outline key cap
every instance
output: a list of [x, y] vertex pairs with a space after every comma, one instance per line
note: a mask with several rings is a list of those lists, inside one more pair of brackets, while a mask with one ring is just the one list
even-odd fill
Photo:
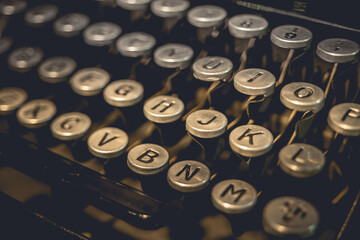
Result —
[[220, 80], [226, 81], [231, 77], [233, 69], [233, 65], [231, 61], [228, 59], [223, 57], [213, 56], [208, 56], [199, 59], [194, 62], [192, 66], [193, 73], [194, 77], [200, 80], [208, 82], [212, 82]]
[[152, 36], [146, 33], [142, 32], [134, 32], [123, 35], [116, 41], [116, 46], [118, 51], [124, 56], [133, 58], [143, 56], [147, 56], [151, 54], [152, 50], [156, 43], [156, 39]]
[[0, 2], [0, 14], [6, 15], [9, 16], [16, 14], [24, 10], [27, 6], [27, 2], [23, 0], [10, 0], [8, 1], [4, 1]]
[[295, 25], [283, 25], [273, 29], [271, 32], [270, 38], [273, 43], [279, 47], [289, 49], [305, 48], [309, 48], [312, 40], [312, 33], [307, 29], [303, 27]]
[[253, 38], [255, 37], [260, 38], [266, 35], [268, 27], [268, 23], [266, 19], [260, 16], [249, 14], [240, 14], [234, 16], [230, 18], [228, 22], [229, 30], [230, 34], [236, 38], [240, 38], [242, 39], [249, 38]]
[[204, 189], [208, 186], [210, 178], [210, 171], [208, 167], [202, 163], [197, 161], [191, 160], [184, 160], [186, 161], [181, 161], [172, 165], [169, 169], [167, 173], [167, 180], [170, 186], [177, 191], [187, 193], [200, 191]]
[[56, 56], [47, 59], [40, 64], [38, 68], [38, 72], [40, 79], [48, 83], [54, 84], [67, 80], [67, 79], [72, 73], [75, 69], [77, 65], [77, 63], [71, 58], [63, 56]]
[[268, 233], [272, 235], [281, 236], [286, 236], [301, 237], [303, 238], [312, 236], [316, 231], [319, 224], [319, 214], [316, 208], [310, 203], [302, 199], [294, 197], [289, 196], [285, 196], [276, 198], [267, 203], [263, 211], [263, 224], [264, 230]]
[[354, 103], [341, 103], [343, 104], [338, 104], [332, 107], [329, 112], [327, 120], [328, 124], [332, 129], [340, 134], [347, 136], [360, 136], [360, 104]]
[[143, 108], [143, 112], [146, 118], [151, 121], [157, 123], [170, 123], [175, 121], [180, 118], [184, 111], [184, 106], [183, 102], [179, 99], [175, 97], [169, 96], [160, 96], [154, 97], [146, 101]]
[[143, 98], [144, 90], [143, 86], [139, 83], [133, 80], [127, 79], [117, 80], [112, 82], [105, 87], [103, 94], [105, 101], [109, 104], [115, 107], [130, 107], [135, 105], [140, 102]]
[[359, 52], [359, 45], [351, 40], [339, 38], [333, 38], [329, 39], [326, 39], [317, 44], [316, 54], [322, 59], [328, 62], [335, 63], [343, 63], [350, 62], [355, 60], [357, 55]]
[[279, 165], [282, 170], [286, 173], [294, 177], [299, 178], [308, 178], [313, 176], [317, 174], [324, 168], [325, 164], [325, 157], [323, 153], [317, 148], [311, 145], [302, 143], [295, 143], [283, 147], [279, 153]]
[[90, 23], [90, 19], [87, 15], [80, 13], [69, 13], [55, 20], [54, 24], [53, 25], [54, 32], [59, 36], [69, 38], [79, 35], [81, 31], [85, 29], [89, 24]]
[[99, 23], [94, 23], [90, 25], [84, 30], [83, 35], [84, 40], [86, 44], [91, 45], [89, 46], [102, 47], [108, 45], [110, 45], [122, 32], [122, 28], [116, 24], [111, 22], [97, 22]]
[[223, 24], [224, 21], [227, 16], [227, 14], [226, 10], [220, 7], [213, 5], [202, 5], [190, 9], [187, 15], [187, 20], [188, 18], [189, 23], [196, 27], [201, 28], [205, 28], [218, 27]]
[[127, 10], [131, 11], [142, 10], [147, 8], [149, 3], [152, 1], [150, 0], [116, 0], [116, 3], [121, 7]]
[[10, 87], [0, 88], [0, 115], [6, 115], [10, 114], [20, 107], [27, 100], [28, 96], [28, 94], [24, 90], [20, 88]]
[[283, 104], [288, 108], [298, 111], [303, 111], [301, 112], [310, 111], [317, 112], [321, 110], [325, 103], [325, 97], [324, 93], [321, 88], [320, 88], [315, 85], [309, 83], [301, 82], [294, 83], [290, 83], [284, 86], [281, 90], [280, 95], [280, 99]]
[[25, 23], [31, 26], [40, 26], [46, 23], [55, 19], [59, 11], [58, 7], [54, 5], [41, 5], [30, 9], [26, 12], [24, 17]]
[[179, 68], [183, 69], [188, 67], [189, 66], [194, 53], [191, 47], [187, 46], [188, 45], [174, 43], [172, 44], [166, 44], [161, 46], [155, 50], [154, 55], [154, 59], [157, 65], [158, 65], [164, 68]]
[[186, 13], [190, 5], [189, 1], [183, 0], [154, 0], [156, 1], [152, 1], [150, 7], [151, 7], [151, 11], [157, 16], [163, 18], [182, 18]]
[[255, 188], [250, 184], [244, 181], [236, 179], [228, 179], [220, 182], [216, 184], [213, 188], [211, 192], [211, 199], [213, 204], [218, 210], [227, 214], [241, 214], [250, 211], [255, 205], [257, 201], [257, 192]]
[[11, 52], [8, 58], [8, 63], [10, 68], [16, 71], [21, 72], [26, 72], [28, 71], [35, 66], [39, 64], [42, 59], [44, 54], [42, 50], [43, 49], [41, 49], [37, 47], [33, 47], [29, 46], [30, 47], [22, 47], [18, 48]]
[[254, 68], [250, 68], [241, 71], [236, 74], [234, 78], [234, 85], [235, 89], [241, 93], [251, 96], [258, 96], [260, 95], [269, 96], [273, 94], [275, 90], [275, 86], [276, 80], [274, 75], [270, 72], [264, 69]]

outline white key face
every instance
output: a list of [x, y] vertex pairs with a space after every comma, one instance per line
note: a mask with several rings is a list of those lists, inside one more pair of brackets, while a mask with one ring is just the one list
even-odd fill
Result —
[[173, 122], [179, 119], [182, 115], [184, 111], [184, 103], [178, 98], [165, 95], [154, 97], [146, 101], [143, 108], [143, 112], [146, 118], [151, 121], [158, 123], [168, 123]]
[[26, 92], [23, 89], [19, 88], [11, 87], [7, 87], [5, 88], [1, 88], [0, 91], [0, 115], [5, 115], [10, 113], [19, 107], [27, 100], [28, 96]]
[[59, 18], [55, 21], [53, 27], [56, 34], [63, 37], [72, 37], [78, 35], [81, 31], [87, 27], [90, 22], [90, 18], [84, 14], [80, 13], [70, 13]]
[[223, 57], [213, 56], [209, 56], [198, 59], [192, 66], [193, 72], [194, 77], [200, 80], [205, 81], [211, 82], [215, 81], [222, 80], [226, 81], [227, 80], [231, 77], [233, 69], [233, 65], [231, 61], [228, 59]]
[[267, 20], [261, 17], [256, 15], [246, 14], [242, 14], [231, 17], [228, 22], [230, 34], [237, 38], [246, 38], [261, 37], [267, 34], [268, 24]]
[[28, 10], [25, 15], [25, 22], [32, 25], [36, 25], [43, 24], [52, 20], [56, 17], [59, 11], [58, 7], [54, 5], [40, 5], [42, 6], [35, 7]]
[[255, 188], [250, 184], [244, 181], [236, 179], [227, 179], [229, 180], [224, 180], [216, 184], [212, 190], [211, 195], [213, 205], [219, 210], [228, 214], [239, 214], [244, 213], [252, 209], [257, 201], [257, 192]]
[[203, 6], [198, 6], [191, 9], [189, 11], [187, 15], [187, 19], [189, 23], [196, 27], [202, 28], [213, 27], [217, 27], [221, 25], [224, 21], [227, 15], [227, 14], [226, 10], [220, 7], [213, 5], [201, 5]]
[[317, 49], [316, 52], [319, 57], [324, 60], [328, 62], [337, 63], [344, 63], [349, 62], [355, 60], [357, 55], [359, 52], [359, 46], [357, 43], [347, 39], [335, 38], [331, 38], [333, 39], [327, 39], [322, 41], [317, 45]]
[[252, 68], [248, 68], [250, 69], [245, 69], [237, 73], [234, 78], [234, 85], [235, 89], [241, 93], [251, 96], [257, 96], [261, 95], [268, 96], [274, 93], [276, 80], [274, 75], [270, 72], [264, 69]]
[[70, 80], [70, 85], [74, 92], [80, 95], [85, 96], [93, 96], [99, 94], [103, 89], [109, 82], [110, 81], [110, 77], [109, 73], [101, 68], [83, 68], [74, 73]]
[[83, 33], [84, 41], [89, 45], [99, 47], [110, 45], [122, 32], [122, 28], [116, 24], [115, 24], [111, 22], [100, 22], [92, 24], [85, 29]]
[[190, 5], [190, 2], [185, 0], [156, 0], [151, 2], [151, 10], [153, 13], [159, 17], [166, 18], [172, 18], [176, 17], [179, 18], [183, 17]]
[[124, 35], [117, 40], [116, 42], [116, 46], [118, 50], [123, 56], [131, 57], [148, 56], [151, 52], [156, 43], [156, 41], [154, 37], [146, 33], [140, 32], [133, 32]]
[[60, 140], [67, 141], [78, 139], [84, 136], [89, 130], [92, 123], [90, 118], [85, 114], [78, 112], [70, 112], [61, 115], [54, 119], [51, 124], [50, 128], [52, 133], [54, 137]]
[[63, 56], [57, 56], [45, 60], [45, 61], [41, 63], [38, 69], [39, 77], [44, 81], [50, 83], [55, 83], [66, 80], [66, 79], [75, 69], [77, 65], [75, 61], [71, 58]]
[[312, 33], [307, 29], [303, 27], [294, 25], [285, 25], [277, 27], [276, 28], [272, 30], [271, 35], [270, 37], [272, 42], [276, 45], [282, 48], [291, 49], [303, 48], [307, 48], [310, 46], [312, 39]]
[[143, 85], [133, 80], [127, 79], [123, 79], [125, 80], [119, 80], [111, 82], [108, 86], [104, 89], [103, 94], [105, 101], [109, 104], [116, 107], [129, 107], [134, 105], [138, 103], [143, 99], [144, 91]]
[[40, 48], [36, 47], [32, 47], [28, 46], [30, 47], [21, 47], [11, 52], [8, 58], [8, 63], [11, 68], [21, 71], [25, 71], [39, 64], [42, 59], [44, 54], [42, 50]]
[[210, 176], [210, 171], [208, 167], [202, 163], [197, 161], [190, 160], [187, 160], [176, 163], [169, 168], [167, 175], [167, 180], [170, 186], [176, 190], [182, 192], [196, 192], [201, 190], [205, 188], [209, 184]]
[[354, 103], [344, 103], [333, 106], [329, 111], [327, 121], [329, 126], [335, 131], [342, 135], [347, 136], [360, 136], [360, 104]]
[[154, 59], [156, 64], [162, 67], [167, 68], [180, 68], [182, 69], [188, 67], [192, 58], [194, 53], [192, 48], [186, 45], [182, 44], [165, 44], [156, 49], [154, 53]]

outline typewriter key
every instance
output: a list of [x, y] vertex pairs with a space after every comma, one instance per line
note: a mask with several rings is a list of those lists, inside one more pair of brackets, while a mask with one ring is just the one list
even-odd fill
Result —
[[130, 169], [134, 172], [140, 175], [155, 175], [163, 171], [168, 167], [169, 159], [169, 155], [166, 149], [158, 145], [154, 144], [146, 143], [148, 144], [142, 144], [138, 145], [130, 150], [127, 157], [127, 164]]
[[322, 59], [328, 62], [335, 63], [342, 63], [349, 62], [355, 60], [357, 55], [359, 52], [359, 45], [351, 40], [338, 38], [334, 38], [330, 39], [327, 39], [322, 41], [317, 45], [316, 54]]
[[85, 43], [91, 46], [100, 47], [106, 46], [112, 44], [117, 37], [122, 33], [122, 28], [116, 24], [111, 22], [97, 22], [99, 23], [94, 23], [90, 25], [84, 30], [83, 35], [83, 36]]
[[316, 208], [310, 203], [302, 199], [294, 197], [288, 196], [276, 198], [268, 202], [263, 211], [263, 224], [264, 230], [268, 233], [272, 235], [281, 236], [294, 236], [303, 238], [312, 236], [316, 231], [319, 224], [319, 214]]
[[105, 165], [108, 160], [116, 158], [123, 154], [128, 144], [129, 139], [127, 133], [122, 130], [117, 128], [111, 127], [104, 127], [106, 128], [101, 128], [95, 131], [88, 137], [87, 141], [88, 149], [92, 155], [93, 155], [103, 160]]
[[283, 104], [288, 108], [294, 110], [303, 112], [308, 111], [319, 112], [323, 108], [325, 101], [325, 97], [324, 93], [321, 88], [320, 88], [315, 85], [309, 83], [303, 82], [293, 82], [295, 83], [290, 83], [284, 86], [281, 90], [280, 95], [280, 99]]
[[249, 14], [239, 14], [241, 15], [236, 15], [230, 18], [228, 22], [229, 30], [230, 34], [236, 38], [244, 39], [249, 38], [256, 38], [254, 37], [260, 38], [267, 34], [268, 24], [267, 20], [260, 16]]
[[54, 32], [59, 36], [68, 38], [73, 37], [80, 34], [80, 32], [86, 28], [90, 22], [90, 18], [86, 15], [81, 13], [71, 13], [63, 16], [55, 20], [54, 24], [53, 25]]
[[191, 9], [189, 11], [187, 15], [187, 20], [188, 18], [189, 23], [196, 27], [201, 28], [207, 28], [218, 27], [223, 24], [226, 17], [227, 17], [227, 13], [226, 10], [220, 7], [213, 5], [201, 5], [203, 6], [198, 6]]
[[210, 179], [210, 171], [208, 167], [202, 163], [198, 161], [190, 160], [184, 160], [186, 161], [181, 161], [174, 164], [170, 167], [167, 173], [167, 180], [170, 186], [177, 191], [187, 193], [200, 191], [204, 189], [208, 186]]
[[191, 113], [186, 119], [185, 123], [187, 132], [195, 139], [197, 144], [199, 144], [202, 150], [201, 155], [203, 161], [211, 162], [217, 158], [216, 153], [218, 151], [219, 143], [221, 136], [225, 133], [228, 121], [225, 115], [218, 111], [212, 110], [198, 110]]
[[87, 134], [91, 126], [91, 119], [85, 114], [78, 112], [68, 112], [70, 113], [65, 113], [59, 116], [52, 121], [50, 128], [54, 137], [59, 140], [66, 141], [76, 140], [81, 138]]
[[250, 184], [244, 181], [236, 179], [227, 179], [229, 180], [224, 180], [216, 184], [213, 188], [211, 194], [211, 199], [214, 206], [218, 210], [227, 214], [241, 214], [249, 211], [253, 208], [257, 201], [257, 192], [255, 188]]
[[209, 56], [198, 59], [194, 62], [192, 66], [193, 73], [194, 77], [200, 80], [208, 82], [212, 82], [221, 80], [226, 81], [230, 78], [232, 74], [233, 66], [232, 62], [228, 59], [223, 57], [213, 56], [215, 57]]
[[4, 1], [0, 2], [0, 14], [4, 15], [9, 16], [16, 14], [22, 11], [26, 8], [27, 4], [27, 2], [23, 0], [11, 0], [7, 1]]
[[301, 143], [291, 144], [283, 147], [279, 153], [279, 165], [282, 170], [286, 173], [294, 177], [299, 178], [308, 178], [313, 176], [317, 174], [324, 168], [325, 162], [325, 157], [323, 153], [317, 148], [313, 146], [307, 144]]
[[270, 72], [266, 70], [262, 69], [254, 68], [250, 68], [248, 69], [242, 70], [234, 76], [234, 85], [235, 89], [241, 93], [251, 96], [255, 96], [264, 95], [265, 97], [269, 96], [273, 94], [275, 90], [275, 84], [276, 80], [274, 75]]
[[342, 135], [347, 136], [360, 136], [360, 104], [354, 103], [343, 103], [334, 106], [330, 109], [327, 120], [329, 126], [336, 132]]
[[21, 47], [16, 49], [12, 52], [10, 54], [8, 58], [8, 64], [10, 68], [16, 71], [21, 72], [26, 72], [30, 70], [33, 67], [39, 64], [42, 59], [44, 54], [42, 50], [43, 49], [41, 49], [37, 47], [32, 47], [28, 46], [30, 47]]
[[[327, 85], [325, 89], [325, 96], [327, 96], [329, 92], [334, 78], [340, 63], [341, 64], [348, 63], [356, 60], [358, 54], [360, 49], [358, 44], [350, 40], [346, 39], [336, 38], [327, 39], [320, 42], [317, 46], [316, 53], [318, 57], [327, 62], [334, 64], [332, 68], [330, 76], [327, 81]], [[336, 87], [340, 87], [339, 92], [346, 91], [352, 92], [347, 89], [343, 89], [345, 84], [340, 84]], [[356, 88], [357, 86], [356, 80], [352, 85]], [[345, 71], [349, 71], [348, 69]], [[326, 80], [325, 75], [324, 78]]]
[[150, 5], [152, 13], [159, 17], [164, 18], [182, 18], [186, 13], [186, 12], [190, 5], [189, 1], [183, 0], [154, 0], [156, 1], [152, 1], [151, 5]]
[[255, 125], [242, 125], [232, 130], [229, 136], [229, 143], [232, 150], [239, 155], [252, 158], [252, 157], [256, 157], [261, 156], [267, 153], [272, 149], [273, 145], [273, 136], [271, 132], [265, 128], [261, 126]]
[[136, 81], [128, 79], [121, 80], [117, 80], [112, 82], [106, 86], [103, 92], [103, 96], [105, 101], [119, 111], [119, 115], [122, 116], [122, 124], [120, 124], [125, 126], [127, 130], [132, 130], [139, 126], [145, 119], [142, 117], [138, 117], [134, 118], [133, 116], [137, 115], [139, 110], [137, 106], [142, 101], [144, 94], [144, 89], [142, 85]]
[[59, 11], [58, 7], [54, 5], [42, 5], [30, 9], [26, 12], [24, 18], [26, 23], [32, 26], [39, 26], [48, 22], [56, 18], [57, 15]]
[[303, 27], [294, 25], [284, 25], [277, 27], [272, 30], [270, 38], [273, 43], [279, 47], [287, 49], [309, 48], [311, 44], [312, 38], [312, 32], [307, 29]]
[[156, 39], [152, 36], [146, 33], [140, 32], [133, 32], [124, 35], [119, 38], [116, 42], [116, 46], [118, 51], [124, 56], [133, 58], [146, 56], [150, 55], [152, 50], [156, 43]]
[[161, 67], [166, 68], [178, 68], [183, 69], [188, 67], [189, 66], [194, 53], [192, 48], [186, 45], [182, 44], [173, 43], [171, 44], [166, 44], [161, 46], [155, 50], [154, 55], [154, 59], [155, 63]]
[[93, 96], [97, 95], [102, 92], [103, 88], [107, 85], [110, 80], [110, 76], [108, 72], [100, 68], [83, 68], [74, 73], [72, 77], [70, 79], [70, 85], [74, 92], [82, 96]]
[[66, 80], [69, 76], [75, 69], [77, 65], [75, 61], [71, 58], [63, 56], [55, 56], [57, 57], [53, 57], [49, 58], [42, 62], [38, 68], [38, 72], [40, 79], [48, 83], [52, 83], [53, 84], [61, 82]]
[[20, 124], [26, 127], [31, 129], [40, 128], [47, 124], [55, 115], [57, 110], [56, 111], [56, 106], [52, 101], [45, 99], [36, 99], [30, 101], [26, 103], [21, 107], [19, 109], [17, 112], [17, 118]]
[[7, 115], [12, 113], [13, 111], [17, 109], [27, 100], [28, 96], [26, 92], [22, 89], [20, 88], [10, 87], [0, 88], [0, 115]]
[[48, 126], [50, 122], [53, 118], [57, 112], [57, 108], [55, 104], [51, 101], [47, 99], [36, 99], [28, 102], [18, 109], [16, 116], [19, 123], [28, 130], [30, 130], [35, 136], [37, 142], [43, 145], [48, 147], [56, 145], [56, 141], [52, 138], [50, 130]]
[[151, 98], [145, 102], [143, 109], [144, 116], [149, 120], [153, 122], [157, 128], [162, 145], [170, 146], [176, 143], [185, 134], [182, 123], [180, 119], [184, 111], [184, 103], [178, 98], [170, 96], [162, 95]]

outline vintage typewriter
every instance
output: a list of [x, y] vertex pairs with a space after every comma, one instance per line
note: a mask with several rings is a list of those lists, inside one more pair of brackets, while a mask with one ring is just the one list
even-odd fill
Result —
[[206, 1], [166, 0], [46, 0], [0, 0], [0, 239], [229, 239], [252, 240], [295, 239], [335, 240], [359, 238], [359, 204], [360, 66], [358, 60], [360, 29], [357, 9], [347, 1], [332, 3], [325, 1], [242, 1], [210, 0]]

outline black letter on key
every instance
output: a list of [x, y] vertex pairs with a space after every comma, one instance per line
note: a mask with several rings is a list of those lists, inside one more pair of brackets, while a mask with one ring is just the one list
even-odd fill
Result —
[[180, 176], [185, 170], [185, 179], [188, 180], [189, 180], [197, 174], [198, 171], [199, 173], [200, 169], [201, 168], [196, 168], [190, 175], [190, 170], [191, 166], [190, 164], [186, 164], [182, 170], [176, 174], [176, 176]]
[[254, 144], [253, 140], [253, 136], [256, 135], [263, 134], [265, 133], [261, 132], [248, 133], [252, 130], [249, 128], [240, 136], [239, 136], [237, 140], [239, 140], [239, 141], [246, 137], [249, 137], [249, 144], [253, 145]]
[[234, 190], [234, 186], [235, 185], [231, 184], [222, 192], [221, 197], [224, 197], [230, 190], [232, 195], [238, 194], [238, 195], [234, 200], [235, 204], [246, 192], [246, 189], [241, 189], [237, 191]]
[[198, 123], [202, 125], [207, 125], [214, 121], [216, 118], [215, 114], [214, 116], [213, 116], [206, 122], [201, 121], [203, 120], [197, 120]]
[[154, 110], [158, 107], [163, 104], [164, 106], [165, 104], [164, 108], [159, 111], [160, 112], [164, 112], [169, 108], [175, 104], [174, 102], [169, 102], [171, 103], [166, 102], [166, 100], [162, 100], [162, 101], [150, 109], [153, 110]]
[[107, 140], [106, 139], [109, 134], [110, 133], [105, 133], [105, 134], [99, 143], [98, 146], [102, 146], [118, 138], [120, 137], [115, 136]]
[[126, 95], [133, 90], [133, 86], [128, 85], [125, 85], [121, 86], [115, 90], [115, 92], [116, 94], [125, 96]]
[[341, 120], [344, 121], [345, 121], [347, 117], [354, 118], [360, 118], [360, 109], [352, 108], [350, 108], [350, 110], [349, 108], [343, 116]]
[[301, 217], [299, 218], [303, 218], [306, 216], [306, 212], [305, 210], [300, 207], [302, 206], [295, 205], [288, 202], [285, 202], [284, 205], [285, 209], [284, 210], [286, 211], [283, 217], [283, 220], [286, 221], [291, 221], [297, 216]]
[[[140, 161], [144, 163], [150, 163], [154, 161], [154, 158], [158, 157], [159, 155], [160, 154], [150, 149], [148, 149], [148, 150], [138, 157], [137, 160]], [[147, 159], [142, 159], [145, 158]]]

